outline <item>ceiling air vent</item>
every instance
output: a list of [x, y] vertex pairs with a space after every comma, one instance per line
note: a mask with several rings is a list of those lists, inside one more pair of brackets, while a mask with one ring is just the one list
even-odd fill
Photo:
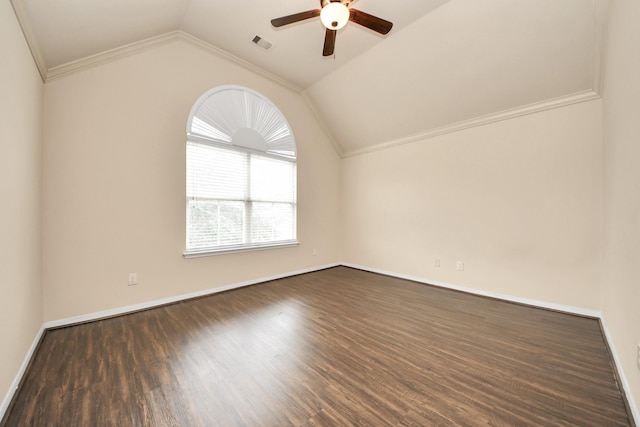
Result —
[[264, 39], [257, 35], [252, 39], [253, 43], [261, 47], [266, 50], [269, 50], [273, 45], [272, 43]]

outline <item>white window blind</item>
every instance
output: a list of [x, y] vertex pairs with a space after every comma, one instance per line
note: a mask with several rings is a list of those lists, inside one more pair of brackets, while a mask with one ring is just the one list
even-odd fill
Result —
[[[185, 256], [296, 244], [296, 173], [295, 144], [289, 127], [279, 111], [270, 103], [259, 95], [244, 88], [232, 87], [230, 92], [224, 88], [216, 92], [224, 97], [218, 99], [208, 92], [208, 99], [197, 101], [188, 123], [186, 193], [187, 197], [186, 234], [186, 249]], [[258, 108], [260, 115], [250, 111], [252, 106]], [[225, 109], [226, 102], [231, 102], [233, 108]], [[231, 114], [233, 118], [224, 117]]]

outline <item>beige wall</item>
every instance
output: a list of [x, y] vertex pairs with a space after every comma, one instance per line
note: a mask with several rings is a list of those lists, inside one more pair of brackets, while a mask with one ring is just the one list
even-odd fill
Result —
[[0, 306], [0, 399], [4, 399], [32, 344], [42, 323], [41, 252], [41, 157], [42, 83], [9, 2], [4, 0], [0, 5], [0, 50], [2, 57], [0, 70]]
[[[339, 158], [301, 96], [257, 74], [182, 40], [173, 40], [112, 62], [52, 81], [45, 87], [44, 199], [44, 319], [49, 321], [166, 298], [337, 262], [338, 246]], [[300, 247], [189, 259], [183, 259], [185, 231], [185, 127], [190, 108], [202, 92], [222, 84], [239, 84], [258, 91], [274, 102], [287, 118], [294, 132], [298, 148], [298, 232]], [[127, 286], [127, 274], [138, 273], [138, 286]]]
[[[606, 61], [604, 96], [604, 143], [605, 153], [604, 174], [605, 192], [604, 277], [602, 286], [603, 298], [602, 309], [605, 321], [634, 399], [637, 412], [640, 408], [640, 369], [637, 365], [637, 347], [640, 343], [640, 276], [637, 269], [640, 264], [640, 44], [640, 3], [636, 1], [614, 0], [611, 7]], [[640, 423], [640, 413], [636, 412], [636, 418]]]
[[[602, 190], [601, 101], [596, 100], [469, 129], [346, 159], [343, 163], [342, 199], [344, 212], [343, 233], [346, 237], [343, 258], [346, 262], [382, 270], [479, 290], [485, 292], [598, 311], [600, 301]], [[456, 260], [464, 261], [464, 272], [456, 271]], [[441, 267], [434, 267], [435, 258], [441, 259]]]

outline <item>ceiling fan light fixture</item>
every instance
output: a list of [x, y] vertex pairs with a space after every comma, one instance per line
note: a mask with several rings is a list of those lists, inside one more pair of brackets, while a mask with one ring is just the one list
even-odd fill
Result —
[[331, 2], [322, 8], [320, 15], [321, 21], [326, 28], [332, 30], [338, 30], [345, 26], [349, 19], [350, 13], [348, 8], [342, 2]]

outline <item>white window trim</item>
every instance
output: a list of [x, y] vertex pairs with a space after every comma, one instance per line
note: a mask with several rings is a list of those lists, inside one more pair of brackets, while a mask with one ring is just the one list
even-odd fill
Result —
[[[204, 145], [221, 148], [228, 150], [235, 150], [245, 153], [255, 153], [268, 158], [273, 158], [282, 161], [288, 161], [297, 165], [297, 159], [295, 143], [290, 126], [282, 113], [270, 100], [259, 93], [245, 87], [231, 85], [218, 87], [206, 92], [195, 103], [190, 113], [187, 124], [187, 140], [195, 144]], [[293, 154], [289, 155], [285, 153], [264, 151], [255, 149], [250, 145], [235, 146], [232, 142], [227, 142], [225, 137], [221, 140], [216, 141], [191, 133], [191, 126], [199, 106], [205, 102], [211, 94], [230, 89], [234, 90], [239, 89], [258, 97], [267, 105], [268, 105], [279, 114], [281, 120], [287, 128], [292, 139], [293, 147], [292, 146]], [[296, 238], [297, 232], [294, 231], [294, 239], [259, 243], [245, 243], [241, 244], [197, 249], [185, 249], [183, 252], [183, 258], [194, 258], [227, 254], [261, 250], [286, 248], [299, 246], [300, 242]], [[297, 228], [297, 218], [294, 218], [294, 227]], [[294, 206], [298, 204], [294, 200]]]
[[295, 247], [300, 245], [300, 241], [295, 240], [285, 241], [276, 243], [258, 244], [250, 246], [244, 245], [229, 246], [216, 249], [208, 249], [188, 251], [184, 250], [183, 257], [187, 259], [237, 253], [264, 250], [271, 249], [275, 249]]

